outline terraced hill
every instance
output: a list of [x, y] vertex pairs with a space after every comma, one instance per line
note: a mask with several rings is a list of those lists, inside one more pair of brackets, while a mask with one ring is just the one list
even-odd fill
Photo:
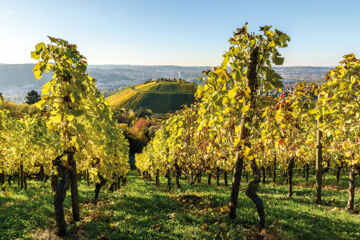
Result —
[[107, 100], [110, 104], [111, 108], [115, 109], [124, 107], [129, 109], [138, 110], [141, 108], [151, 109], [155, 113], [162, 113], [173, 112], [181, 108], [182, 105], [193, 103], [196, 86], [194, 83], [190, 83], [178, 81], [174, 82], [164, 81], [154, 81], [147, 83], [141, 84], [134, 86], [125, 88], [115, 94], [108, 97]]

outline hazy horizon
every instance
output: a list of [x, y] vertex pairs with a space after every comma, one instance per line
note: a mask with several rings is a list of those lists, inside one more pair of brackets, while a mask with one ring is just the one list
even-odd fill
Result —
[[[148, 67], [155, 66], [168, 66], [187, 67], [215, 67], [220, 65], [221, 64], [212, 66], [208, 65], [184, 65], [164, 64], [153, 64], [155, 65], [149, 64], [125, 64], [127, 63], [121, 64], [108, 63], [104, 64], [90, 64], [89, 62], [88, 67], [97, 66], [127, 66], [125, 65], [132, 66], [150, 66]], [[335, 65], [331, 66], [325, 66], [327, 65], [322, 66], [316, 65], [274, 65], [274, 67], [314, 67], [323, 68], [321, 67], [327, 68], [331, 68], [335, 67]], [[35, 62], [14, 63], [5, 63], [1, 62], [0, 64], [7, 65], [12, 65], [31, 64], [35, 64]]]

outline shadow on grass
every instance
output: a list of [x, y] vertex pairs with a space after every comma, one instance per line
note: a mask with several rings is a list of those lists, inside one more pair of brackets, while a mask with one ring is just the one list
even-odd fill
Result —
[[[0, 239], [16, 239], [23, 238], [35, 230], [50, 228], [55, 227], [53, 199], [54, 199], [49, 183], [45, 183], [34, 181], [29, 181], [27, 190], [21, 190], [16, 184], [9, 187], [11, 190], [8, 197], [0, 197]], [[71, 212], [71, 201], [69, 192], [68, 190], [64, 203], [65, 214]], [[79, 188], [79, 196], [80, 202], [85, 200], [89, 195], [88, 191], [81, 188]]]
[[180, 239], [181, 235], [173, 231], [172, 227], [175, 221], [180, 220], [175, 217], [169, 217], [170, 214], [177, 215], [177, 211], [179, 207], [176, 200], [168, 196], [166, 192], [159, 191], [150, 184], [137, 177], [133, 170], [127, 177], [127, 184], [118, 197], [115, 203], [105, 207], [104, 211], [111, 212], [111, 218], [109, 222], [100, 221], [87, 223], [84, 227], [86, 231], [87, 238], [92, 239], [97, 238], [101, 232], [108, 239]]
[[293, 210], [292, 204], [274, 205], [266, 206], [266, 211], [268, 215], [267, 221], [272, 222], [276, 221], [282, 229], [295, 238], [299, 238], [300, 236], [304, 239], [360, 239], [360, 233], [358, 230], [360, 226], [360, 222], [354, 222], [350, 223], [345, 221], [338, 220], [334, 215], [337, 213], [331, 214], [326, 214], [322, 215], [318, 213], [313, 213], [305, 209], [301, 210], [299, 206], [298, 211]]
[[[286, 235], [296, 239], [300, 238], [305, 239], [360, 239], [360, 231], [358, 230], [360, 226], [357, 215], [347, 213], [342, 209], [346, 206], [347, 193], [333, 190], [322, 190], [323, 205], [315, 204], [315, 189], [294, 185], [294, 198], [288, 198], [288, 185], [261, 184], [259, 188], [258, 193], [265, 205], [265, 209], [267, 217], [267, 227], [274, 223], [278, 224], [282, 228]], [[187, 182], [181, 181], [182, 187], [182, 191], [188, 193], [200, 193], [214, 196], [212, 203], [214, 207], [225, 206], [229, 203], [230, 187], [222, 187], [210, 186], [203, 184], [190, 186]], [[245, 196], [244, 191], [247, 184], [243, 181], [240, 190], [236, 222], [245, 225], [257, 225], [257, 212], [252, 202]], [[324, 181], [323, 186], [336, 183], [335, 177], [329, 174], [328, 179]], [[346, 178], [345, 174], [339, 183], [339, 188], [345, 186]], [[307, 180], [298, 177], [295, 184], [305, 183]], [[202, 218], [204, 222], [211, 222], [211, 217]], [[231, 220], [224, 218], [225, 219], [221, 219], [231, 225]], [[308, 185], [315, 180], [311, 178]]]
[[46, 189], [45, 185], [36, 183], [34, 187], [30, 182], [28, 190], [21, 190], [16, 186], [9, 187], [14, 191], [7, 198], [3, 198], [0, 200], [3, 206], [0, 211], [0, 218], [2, 221], [0, 225], [1, 239], [14, 239], [23, 237], [24, 234], [36, 228], [43, 228], [52, 224], [51, 218], [49, 222], [49, 218], [53, 215], [53, 207], [52, 202], [53, 198], [50, 189]]
[[[166, 190], [166, 179], [161, 177], [161, 187], [155, 188], [153, 182], [144, 180], [135, 175], [135, 171], [131, 171], [128, 176], [128, 182], [120, 191], [109, 193], [102, 189], [101, 195], [104, 200], [96, 206], [89, 203], [93, 196], [93, 187], [88, 187], [83, 184], [79, 184], [79, 192], [80, 202], [87, 206], [81, 207], [81, 214], [82, 220], [79, 227], [74, 227], [75, 236], [82, 239], [216, 239], [240, 239], [245, 229], [257, 224], [257, 214], [254, 205], [245, 195], [245, 191], [247, 184], [243, 179], [240, 190], [237, 214], [236, 220], [230, 220], [227, 216], [227, 212], [219, 209], [227, 209], [231, 186], [223, 186], [223, 179], [220, 187], [213, 185], [207, 185], [205, 179], [202, 184], [189, 185], [186, 180], [181, 180], [182, 190], [176, 189], [173, 182], [173, 189], [169, 194]], [[308, 183], [299, 176], [295, 177], [294, 191], [295, 195], [292, 199], [287, 198], [287, 185], [260, 184], [258, 193], [264, 203], [267, 220], [266, 227], [276, 223], [290, 239], [360, 239], [358, 215], [350, 214], [342, 210], [346, 203], [348, 193], [339, 191], [344, 189], [347, 176], [343, 175], [339, 189], [335, 191], [334, 189], [323, 190], [323, 205], [314, 204], [315, 194], [315, 189], [306, 186], [312, 186], [315, 177], [310, 178]], [[30, 182], [28, 191], [20, 191], [17, 186], [11, 186], [14, 192], [7, 198], [0, 196], [0, 239], [7, 239], [26, 238], [28, 232], [38, 229], [53, 229], [55, 225], [53, 209], [53, 197], [49, 185], [36, 182]], [[199, 195], [202, 199], [206, 200], [206, 204], [183, 204], [178, 200], [180, 195]], [[64, 204], [67, 216], [71, 215], [69, 191]], [[335, 176], [329, 175], [324, 182], [324, 186], [328, 184], [334, 184]], [[284, 180], [279, 177], [279, 183]], [[74, 237], [69, 234], [68, 238]]]

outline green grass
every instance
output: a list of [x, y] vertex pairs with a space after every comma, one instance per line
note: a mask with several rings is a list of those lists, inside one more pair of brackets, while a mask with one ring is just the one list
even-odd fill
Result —
[[168, 82], [163, 82], [159, 81], [161, 82], [155, 82], [155, 84], [147, 85], [144, 88], [140, 89], [144, 92], [154, 92], [181, 93], [194, 93], [195, 91], [195, 85], [190, 84], [188, 83]]
[[137, 92], [130, 87], [123, 89], [120, 91], [112, 95], [105, 99], [109, 102], [109, 103], [111, 107], [116, 108], [116, 107], [120, 107], [125, 103], [135, 96], [136, 96]]
[[[236, 220], [230, 220], [227, 216], [227, 205], [229, 200], [230, 186], [225, 187], [222, 180], [220, 187], [201, 184], [189, 185], [186, 180], [181, 180], [182, 190], [173, 189], [171, 193], [166, 192], [165, 178], [161, 178], [161, 186], [157, 188], [154, 183], [138, 177], [133, 170], [128, 176], [128, 183], [115, 193], [101, 192], [99, 205], [95, 205], [91, 203], [93, 196], [93, 186], [88, 187], [85, 183], [80, 183], [79, 190], [81, 205], [81, 222], [68, 225], [68, 239], [242, 239], [259, 234], [253, 227], [257, 222], [256, 211], [253, 204], [243, 193], [247, 182], [242, 182]], [[360, 239], [360, 226], [359, 215], [344, 211], [348, 195], [346, 191], [347, 183], [347, 176], [343, 175], [338, 186], [332, 173], [327, 174], [324, 181], [323, 199], [324, 205], [315, 204], [315, 180], [312, 175], [308, 183], [296, 173], [294, 184], [294, 195], [292, 199], [287, 198], [287, 185], [283, 184], [284, 178], [278, 178], [278, 185], [268, 184], [259, 186], [258, 192], [265, 205], [267, 234], [273, 236], [278, 234], [289, 239]], [[28, 191], [20, 191], [17, 186], [12, 186], [10, 195], [6, 197], [0, 191], [0, 239], [45, 239], [54, 238], [55, 222], [53, 215], [53, 198], [49, 185], [30, 180]], [[66, 196], [65, 205], [67, 222], [71, 222], [70, 197]], [[360, 202], [357, 196], [354, 204], [358, 207]], [[208, 182], [204, 175], [202, 182]]]
[[171, 93], [149, 92], [142, 92], [136, 96], [127, 106], [128, 107], [134, 110], [137, 110], [141, 108], [145, 108], [150, 109], [155, 113], [162, 113], [173, 112], [177, 110], [181, 109], [182, 105], [186, 104], [190, 104], [194, 102], [194, 93]]

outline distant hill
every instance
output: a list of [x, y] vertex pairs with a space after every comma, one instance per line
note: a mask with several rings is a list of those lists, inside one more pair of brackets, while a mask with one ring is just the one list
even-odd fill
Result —
[[[87, 72], [97, 80], [97, 86], [100, 90], [107, 89], [117, 89], [121, 87], [127, 87], [143, 83], [150, 79], [167, 78], [181, 78], [187, 81], [192, 82], [202, 75], [202, 71], [211, 68], [210, 66], [204, 66], [200, 67], [163, 65], [157, 66], [129, 65], [89, 65]], [[34, 64], [0, 64], [0, 92], [6, 97], [19, 102], [23, 101], [24, 96], [31, 90], [35, 90], [41, 92], [41, 87], [52, 75], [47, 73], [44, 78], [38, 81], [36, 80], [32, 71]], [[293, 84], [299, 81], [309, 81], [323, 79], [325, 73], [329, 71], [330, 67], [312, 67], [301, 66], [297, 67], [273, 67], [284, 79], [284, 84]]]
[[196, 84], [192, 83], [178, 81], [174, 82], [165, 81], [159, 80], [137, 85], [132, 87], [128, 87], [108, 97], [107, 100], [110, 104], [111, 108], [115, 109], [118, 108], [130, 108], [136, 111], [142, 108], [151, 109], [155, 113], [162, 113], [173, 112], [180, 109], [182, 105], [194, 103], [194, 95], [196, 88]]
[[[132, 86], [138, 84], [143, 83], [150, 79], [167, 78], [181, 78], [187, 81], [195, 81], [198, 77], [202, 76], [202, 71], [211, 68], [207, 66], [201, 67], [165, 66], [153, 66], [131, 65], [89, 65], [87, 72], [97, 80], [97, 86], [100, 90], [105, 89], [116, 89], [122, 87]], [[0, 92], [6, 97], [16, 101], [22, 101], [27, 92], [33, 89], [40, 92], [42, 87], [46, 80], [50, 79], [51, 75], [49, 74], [39, 81], [36, 80], [32, 71], [34, 64], [0, 64]]]

